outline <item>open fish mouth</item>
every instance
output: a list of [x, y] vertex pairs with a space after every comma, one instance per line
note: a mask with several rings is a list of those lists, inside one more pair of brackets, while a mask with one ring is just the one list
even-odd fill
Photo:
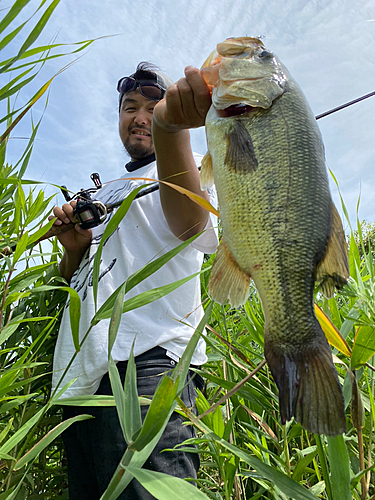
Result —
[[240, 103], [241, 104], [237, 104], [229, 106], [223, 109], [217, 109], [217, 113], [219, 117], [223, 118], [227, 118], [235, 116], [239, 116], [252, 111], [256, 110], [257, 108], [246, 104]]

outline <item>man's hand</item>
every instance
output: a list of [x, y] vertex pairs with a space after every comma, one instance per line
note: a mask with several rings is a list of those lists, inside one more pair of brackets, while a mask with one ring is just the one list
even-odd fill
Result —
[[172, 85], [168, 87], [164, 98], [154, 107], [153, 120], [160, 128], [172, 133], [184, 129], [196, 128], [204, 125], [206, 115], [211, 105], [211, 96], [209, 88], [201, 75], [200, 70], [192, 66], [185, 67], [185, 76]]
[[53, 214], [47, 219], [51, 220], [57, 217], [54, 223], [55, 226], [60, 226], [63, 224], [76, 223], [74, 229], [57, 235], [58, 239], [67, 252], [76, 252], [83, 253], [90, 244], [92, 236], [91, 230], [84, 230], [80, 228], [76, 221], [73, 211], [77, 201], [71, 201], [70, 203], [66, 203], [61, 207], [55, 207], [53, 210]]
[[60, 226], [63, 224], [76, 223], [74, 229], [58, 235], [58, 239], [65, 249], [65, 252], [59, 267], [61, 276], [63, 276], [69, 283], [72, 276], [78, 267], [84, 253], [90, 245], [92, 237], [92, 230], [82, 230], [76, 222], [73, 211], [77, 201], [71, 201], [70, 203], [66, 203], [61, 207], [56, 207], [52, 210], [54, 215], [49, 216], [49, 221], [57, 217], [54, 223], [55, 226]]

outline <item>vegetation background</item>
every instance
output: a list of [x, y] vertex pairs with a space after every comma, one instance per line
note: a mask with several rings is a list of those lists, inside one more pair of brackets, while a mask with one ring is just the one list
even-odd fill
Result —
[[[330, 500], [375, 499], [374, 476], [374, 431], [375, 411], [374, 398], [375, 308], [374, 255], [375, 223], [359, 222], [348, 238], [351, 280], [342, 293], [327, 301], [316, 290], [316, 313], [332, 346], [345, 398], [348, 432], [343, 436], [331, 438], [309, 434], [294, 422], [280, 425], [276, 387], [264, 361], [263, 348], [263, 313], [256, 290], [252, 289], [247, 303], [239, 310], [210, 303], [207, 293], [207, 283], [212, 257], [205, 262], [201, 275], [202, 293], [206, 314], [173, 376], [164, 378], [152, 403], [138, 399], [135, 388], [135, 367], [131, 360], [124, 388], [120, 383], [115, 365], [109, 356], [109, 368], [114, 397], [84, 397], [65, 400], [65, 404], [100, 405], [116, 405], [129, 448], [102, 499], [115, 499], [134, 476], [157, 498], [170, 500], [178, 490], [178, 497], [224, 499], [304, 499], [325, 498]], [[0, 424], [0, 499], [67, 499], [66, 465], [62, 447], [61, 432], [76, 419], [61, 423], [61, 404], [57, 401], [64, 387], [51, 393], [52, 356], [62, 308], [68, 295], [74, 337], [78, 354], [85, 337], [79, 340], [76, 326], [81, 312], [78, 297], [57, 274], [57, 264], [62, 252], [55, 240], [48, 247], [36, 242], [52, 225], [46, 221], [51, 209], [51, 199], [45, 197], [43, 187], [25, 177], [41, 119], [34, 123], [31, 109], [37, 101], [48, 104], [48, 89], [54, 77], [47, 82], [22, 106], [18, 107], [18, 98], [49, 59], [64, 56], [58, 45], [35, 47], [38, 37], [58, 4], [56, 0], [48, 4], [42, 0], [37, 12], [37, 20], [29, 19], [27, 27], [30, 33], [13, 58], [0, 61], [0, 71], [8, 80], [0, 89], [0, 99], [5, 105], [6, 112], [0, 117], [5, 129], [0, 139]], [[185, 481], [141, 469], [174, 407], [181, 411], [197, 430], [202, 463], [197, 489]], [[114, 344], [120, 315], [154, 300], [182, 284], [177, 283], [127, 299], [126, 292], [173, 257], [173, 251], [154, 261], [127, 280], [96, 313], [92, 325], [110, 316], [109, 347]], [[209, 361], [201, 371], [208, 383], [198, 399], [199, 418], [185, 408], [176, 406], [194, 346], [206, 322]], [[10, 166], [7, 162], [7, 146], [20, 120], [30, 122], [30, 133], [20, 159]], [[0, 36], [27, 4], [27, 0], [16, 0], [0, 21]], [[125, 214], [136, 193], [133, 192], [113, 217], [103, 237], [103, 242]], [[0, 50], [4, 49], [27, 24], [22, 24], [0, 40]], [[144, 424], [140, 419], [139, 404], [151, 404]], [[90, 40], [75, 45], [72, 49], [78, 52], [94, 41]], [[98, 253], [94, 283], [97, 283], [101, 246]]]

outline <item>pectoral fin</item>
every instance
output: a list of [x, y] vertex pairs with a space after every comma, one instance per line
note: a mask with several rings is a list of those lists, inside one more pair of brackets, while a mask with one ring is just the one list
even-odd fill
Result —
[[335, 287], [340, 288], [347, 283], [349, 276], [348, 255], [347, 246], [341, 220], [336, 208], [332, 203], [332, 228], [326, 251], [324, 256], [317, 267], [317, 281], [319, 284], [324, 295], [329, 298], [333, 296]]
[[249, 133], [241, 120], [235, 120], [232, 129], [226, 134], [227, 144], [226, 156], [225, 157], [224, 164], [233, 169], [239, 173], [247, 173], [255, 171], [258, 167], [258, 162], [256, 157], [252, 140]]
[[245, 303], [249, 294], [250, 276], [241, 270], [231, 254], [223, 237], [218, 248], [211, 272], [209, 283], [209, 292], [212, 298], [220, 304], [224, 304], [228, 299], [232, 307], [239, 307]]
[[201, 163], [200, 180], [200, 186], [202, 191], [203, 191], [210, 188], [214, 183], [213, 170], [212, 162], [212, 158], [209, 152], [207, 152], [202, 159]]

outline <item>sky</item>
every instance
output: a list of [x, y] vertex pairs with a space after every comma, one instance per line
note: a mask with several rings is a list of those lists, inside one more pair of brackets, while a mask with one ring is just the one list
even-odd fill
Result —
[[[43, 67], [34, 82], [17, 97], [17, 105], [25, 103], [38, 88], [69, 62], [76, 61], [54, 79], [50, 89], [47, 108], [41, 101], [32, 112], [34, 122], [43, 117], [25, 178], [46, 182], [46, 194], [57, 192], [47, 183], [64, 184], [73, 192], [93, 186], [89, 174], [98, 171], [103, 182], [120, 177], [128, 159], [118, 136], [118, 95], [115, 87], [120, 77], [132, 74], [138, 62], [146, 60], [158, 65], [176, 81], [183, 76], [184, 67], [188, 65], [200, 66], [217, 44], [231, 36], [262, 36], [265, 46], [277, 55], [303, 90], [315, 115], [319, 114], [375, 90], [375, 0], [190, 0], [145, 0], [141, 2], [124, 0], [61, 0], [50, 20], [35, 46], [47, 44], [53, 40], [57, 43], [71, 43], [98, 38], [89, 48], [78, 54], [52, 60]], [[371, 222], [375, 220], [375, 126], [375, 96], [318, 121], [326, 151], [327, 164], [335, 177], [349, 214], [351, 224], [355, 226], [357, 205], [359, 199], [359, 218]], [[17, 161], [30, 133], [30, 114], [13, 133], [9, 144], [7, 161], [11, 163]], [[31, 28], [26, 27], [17, 38], [2, 51], [2, 60], [15, 54]], [[205, 133], [202, 128], [191, 132], [193, 149], [203, 155], [206, 151]], [[39, 7], [39, 1], [31, 0], [12, 27], [27, 19]], [[343, 216], [338, 188], [330, 175], [332, 195], [339, 212]], [[10, 7], [13, 0], [3, 0], [2, 8]], [[62, 204], [62, 195], [57, 195], [55, 203]], [[75, 46], [66, 46], [65, 51], [75, 50]], [[348, 231], [348, 223], [344, 220], [344, 227]]]

